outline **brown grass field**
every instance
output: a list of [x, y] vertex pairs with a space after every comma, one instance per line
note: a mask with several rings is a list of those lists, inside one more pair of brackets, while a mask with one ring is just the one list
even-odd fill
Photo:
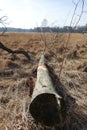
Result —
[[42, 52], [43, 52], [44, 46], [44, 41], [46, 41], [46, 48], [45, 53], [47, 62], [54, 70], [57, 76], [59, 76], [59, 74], [63, 59], [66, 56], [60, 77], [60, 80], [63, 85], [68, 92], [70, 96], [74, 99], [76, 105], [75, 107], [72, 103], [70, 107], [70, 111], [71, 110], [67, 115], [67, 127], [63, 130], [87, 130], [87, 37], [82, 34], [71, 34], [71, 36], [68, 43], [68, 47], [65, 52], [66, 41], [68, 36], [68, 34], [58, 34], [58, 36], [54, 38], [54, 34], [46, 33], [48, 34], [43, 35], [43, 39], [45, 40], [42, 40], [41, 35], [40, 33], [6, 33], [6, 35], [4, 36], [0, 36], [0, 40], [5, 46], [10, 48], [14, 50], [24, 49], [25, 50], [31, 55], [31, 60], [29, 61], [24, 55], [20, 54], [16, 54], [12, 55], [12, 54], [5, 51], [0, 48], [0, 130], [54, 130], [54, 128], [45, 128], [44, 126], [40, 126], [40, 124], [35, 123], [34, 119], [31, 116], [29, 112], [28, 114], [29, 105], [31, 98], [29, 97], [29, 93], [30, 85], [28, 82], [28, 78], [30, 77], [37, 66]]

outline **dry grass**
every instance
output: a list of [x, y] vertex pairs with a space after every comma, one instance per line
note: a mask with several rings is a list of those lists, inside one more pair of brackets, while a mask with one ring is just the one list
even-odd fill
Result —
[[[29, 86], [27, 83], [27, 78], [32, 74], [32, 70], [37, 66], [37, 62], [33, 64], [27, 60], [23, 55], [12, 55], [0, 49], [0, 130], [47, 130], [52, 130], [55, 128], [47, 128], [36, 123], [28, 112], [30, 100], [29, 93]], [[87, 65], [87, 47], [86, 40], [83, 35], [79, 34], [71, 34], [71, 39], [70, 39], [68, 48], [66, 53], [67, 57], [67, 61], [66, 59], [65, 62], [61, 76], [61, 82], [69, 94], [74, 100], [76, 102], [72, 103], [70, 99], [71, 104], [69, 110], [67, 114], [66, 127], [65, 129], [70, 130], [86, 130], [87, 128], [87, 73], [86, 69]], [[30, 52], [35, 58], [38, 61], [40, 57], [44, 45], [41, 40], [40, 34], [36, 33], [7, 33], [7, 36], [3, 37], [3, 36], [0, 37], [0, 41], [4, 43], [4, 45], [13, 49], [19, 49], [21, 48], [26, 50]], [[56, 41], [52, 43], [51, 41], [53, 36], [49, 34], [46, 34], [47, 38], [47, 45], [49, 49], [51, 46], [50, 53], [47, 48], [46, 52], [46, 57], [48, 62], [51, 67], [53, 67], [56, 74], [58, 77], [61, 64], [63, 59], [63, 55], [65, 55], [64, 49], [65, 45], [65, 42], [68, 34], [64, 34], [61, 36], [57, 37]], [[76, 50], [76, 54], [75, 56], [75, 52]], [[56, 130], [58, 130], [57, 127]]]

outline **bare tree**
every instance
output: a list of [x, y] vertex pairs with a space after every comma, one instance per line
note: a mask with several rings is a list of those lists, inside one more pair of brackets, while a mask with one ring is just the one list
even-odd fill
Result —
[[47, 27], [48, 23], [48, 20], [47, 19], [43, 19], [43, 21], [41, 23], [41, 27]]

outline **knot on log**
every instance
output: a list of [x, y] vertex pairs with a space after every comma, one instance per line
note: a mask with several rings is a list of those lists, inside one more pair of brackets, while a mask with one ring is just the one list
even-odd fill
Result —
[[27, 83], [30, 89], [29, 90], [29, 96], [31, 97], [32, 96], [35, 85], [35, 78], [32, 76], [31, 76], [27, 79]]

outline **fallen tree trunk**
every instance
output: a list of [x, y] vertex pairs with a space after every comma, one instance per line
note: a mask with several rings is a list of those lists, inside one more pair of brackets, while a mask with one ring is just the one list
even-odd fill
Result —
[[29, 109], [31, 114], [34, 118], [37, 121], [48, 126], [55, 126], [57, 125], [62, 126], [64, 124], [65, 116], [63, 118], [62, 110], [65, 109], [65, 104], [63, 98], [56, 92], [55, 87], [53, 83], [49, 74], [49, 72], [45, 64], [45, 60], [44, 55], [42, 55], [40, 60], [37, 72], [37, 78], [35, 86], [31, 100], [31, 101]]

